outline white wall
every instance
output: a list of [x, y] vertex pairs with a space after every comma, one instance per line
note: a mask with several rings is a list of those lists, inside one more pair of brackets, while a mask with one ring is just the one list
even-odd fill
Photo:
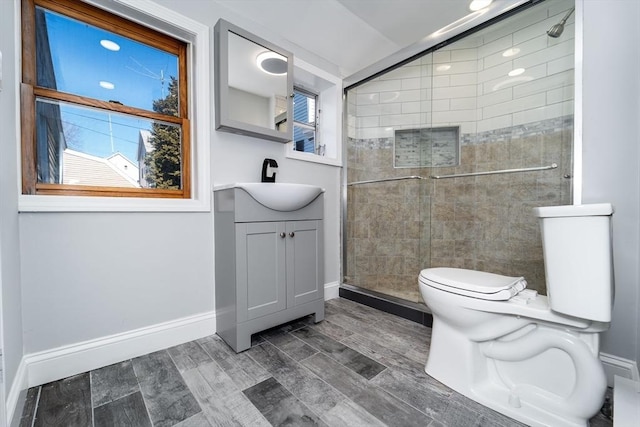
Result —
[[601, 351], [640, 363], [640, 330], [639, 323], [640, 301], [640, 275], [639, 271], [640, 249], [640, 103], [640, 28], [637, 23], [640, 18], [640, 3], [636, 0], [584, 0], [584, 71], [583, 110], [584, 114], [583, 137], [584, 150], [583, 203], [611, 202], [616, 210], [613, 217], [614, 263], [616, 291], [611, 329], [604, 335]]
[[[24, 324], [24, 347], [27, 354], [99, 338], [214, 310], [213, 218], [210, 212], [200, 213], [21, 213], [19, 222], [22, 268], [22, 301]], [[226, 133], [212, 131], [211, 147], [211, 182], [205, 183], [208, 187], [224, 183], [259, 180], [263, 158], [275, 158], [279, 162], [278, 181], [321, 185], [327, 189], [325, 196], [326, 215], [325, 228], [325, 278], [328, 283], [339, 280], [339, 168], [287, 159], [283, 144]], [[221, 16], [264, 38], [269, 36], [231, 14], [226, 14], [214, 2], [166, 0], [156, 2], [212, 28]], [[9, 251], [11, 260], [18, 259], [16, 201], [6, 209], [12, 216], [14, 225], [5, 241], [16, 243]], [[1, 39], [9, 44], [14, 37], [11, 13], [2, 13], [0, 20]], [[11, 99], [3, 103], [2, 116], [12, 133], [18, 124], [13, 121], [18, 105]], [[11, 167], [3, 170], [3, 186], [6, 169], [13, 174], [13, 186], [8, 197], [16, 199], [16, 155], [2, 158]], [[8, 75], [3, 83], [5, 87], [15, 87], [18, 83], [15, 76]], [[18, 140], [13, 136], [5, 141], [14, 151]], [[8, 298], [19, 311], [21, 304], [14, 299]], [[295, 45], [284, 47], [296, 53]], [[214, 91], [212, 86], [196, 90]]]
[[[2, 350], [4, 363], [2, 391], [0, 395], [8, 398], [9, 390], [16, 377], [19, 365], [23, 356], [22, 314], [19, 244], [17, 201], [17, 132], [15, 124], [17, 113], [15, 103], [17, 86], [13, 66], [17, 60], [14, 50], [13, 21], [15, 6], [14, 2], [0, 1], [0, 50], [2, 54], [2, 91], [0, 91], [0, 236], [0, 312], [2, 329], [0, 346]], [[5, 405], [4, 399], [0, 404]], [[0, 425], [4, 424], [0, 418]]]

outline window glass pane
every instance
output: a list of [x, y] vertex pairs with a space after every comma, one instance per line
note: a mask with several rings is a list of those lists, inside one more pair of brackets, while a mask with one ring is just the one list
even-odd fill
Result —
[[181, 130], [179, 126], [117, 113], [112, 113], [39, 98], [36, 102], [36, 147], [38, 182], [112, 187], [178, 189], [182, 188], [181, 175]]
[[[38, 7], [36, 11], [36, 44], [37, 82], [39, 86], [106, 101], [114, 101], [129, 106], [158, 111], [156, 105], [158, 101], [167, 98], [169, 94], [178, 95], [178, 57], [174, 55], [152, 47]], [[177, 100], [175, 111], [165, 113], [178, 116]]]
[[294, 112], [293, 117], [294, 121], [312, 126], [315, 126], [316, 117], [315, 96], [309, 95], [296, 91], [294, 91]]
[[294, 125], [294, 150], [299, 151], [311, 153], [315, 153], [315, 131], [312, 129], [308, 129], [304, 128]]

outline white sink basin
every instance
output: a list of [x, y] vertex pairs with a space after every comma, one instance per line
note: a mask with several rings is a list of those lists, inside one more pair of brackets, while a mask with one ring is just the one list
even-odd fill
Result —
[[278, 211], [292, 211], [300, 209], [306, 206], [319, 196], [325, 190], [320, 187], [311, 185], [288, 183], [236, 183], [234, 187], [243, 189], [253, 198], [259, 203], [270, 209]]

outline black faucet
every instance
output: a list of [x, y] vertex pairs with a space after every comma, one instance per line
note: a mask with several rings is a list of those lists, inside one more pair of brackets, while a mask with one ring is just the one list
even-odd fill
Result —
[[277, 168], [278, 166], [277, 162], [273, 159], [266, 158], [263, 162], [262, 171], [262, 177], [261, 181], [264, 183], [265, 182], [276, 182], [276, 172], [273, 172], [271, 176], [267, 176], [267, 168], [269, 167], [273, 168]]

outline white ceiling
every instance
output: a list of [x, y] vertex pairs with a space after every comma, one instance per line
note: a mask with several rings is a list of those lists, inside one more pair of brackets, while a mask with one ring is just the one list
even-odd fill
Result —
[[[335, 65], [342, 77], [351, 75], [399, 51], [417, 43], [432, 33], [470, 13], [468, 6], [471, 0], [214, 0], [232, 11], [305, 50]], [[494, 3], [514, 5], [523, 0], [496, 0]]]

